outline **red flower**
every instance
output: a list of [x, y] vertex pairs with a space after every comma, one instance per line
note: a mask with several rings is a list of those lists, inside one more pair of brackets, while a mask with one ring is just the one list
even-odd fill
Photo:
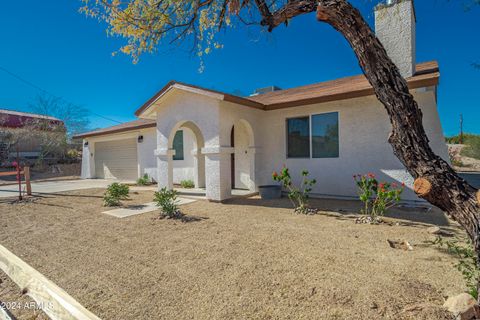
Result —
[[375, 178], [375, 175], [373, 173], [368, 173], [368, 177], [373, 178], [371, 179]]
[[403, 187], [405, 187], [405, 183], [403, 181], [401, 185]]
[[278, 175], [278, 174], [275, 170], [272, 175], [273, 177], [277, 177]]

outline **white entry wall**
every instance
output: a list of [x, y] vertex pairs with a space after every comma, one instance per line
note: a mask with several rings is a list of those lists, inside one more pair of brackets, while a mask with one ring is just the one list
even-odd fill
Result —
[[249, 190], [251, 185], [250, 172], [250, 160], [249, 149], [250, 143], [249, 138], [249, 133], [246, 127], [241, 121], [234, 125], [234, 148], [235, 150], [234, 155], [234, 159], [235, 180], [234, 187], [240, 189], [245, 189]]
[[189, 128], [183, 127], [178, 131], [183, 131], [183, 148], [184, 160], [173, 160], [173, 184], [180, 184], [181, 181], [185, 180], [189, 180], [194, 181], [195, 179], [194, 175], [195, 161], [194, 156], [192, 153], [196, 148], [196, 144], [195, 137], [194, 133]]

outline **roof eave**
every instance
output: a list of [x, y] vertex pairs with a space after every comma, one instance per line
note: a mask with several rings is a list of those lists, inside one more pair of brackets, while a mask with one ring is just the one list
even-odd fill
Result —
[[[372, 87], [363, 89], [333, 94], [325, 96], [302, 99], [286, 102], [267, 104], [265, 110], [267, 111], [300, 106], [305, 105], [309, 105], [319, 103], [323, 103], [335, 101], [345, 100], [373, 95], [376, 94], [375, 93]], [[415, 89], [425, 87], [437, 86], [439, 83], [440, 73], [437, 71], [433, 73], [427, 74], [423, 76], [416, 76], [406, 80], [410, 90], [411, 89]]]
[[237, 96], [195, 86], [175, 81], [171, 81], [165, 86], [151, 98], [135, 112], [135, 115], [140, 118], [144, 113], [160, 99], [168, 92], [173, 89], [176, 89], [198, 94], [213, 98], [218, 100], [230, 102], [258, 109], [264, 110], [265, 106], [261, 103], [253, 101], [249, 99]]
[[156, 123], [147, 123], [149, 124], [136, 125], [138, 126], [127, 128], [121, 128], [107, 131], [89, 132], [81, 134], [75, 135], [71, 138], [78, 139], [83, 139], [98, 136], [102, 136], [112, 134], [122, 133], [131, 131], [135, 131], [140, 129], [151, 128], [156, 127]]

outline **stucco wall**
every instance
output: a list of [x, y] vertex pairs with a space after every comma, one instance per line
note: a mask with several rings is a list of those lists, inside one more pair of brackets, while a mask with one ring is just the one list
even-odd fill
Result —
[[[410, 187], [413, 182], [398, 159], [393, 154], [392, 149], [387, 140], [391, 127], [389, 119], [383, 106], [373, 97], [361, 98], [266, 112], [265, 123], [260, 129], [259, 141], [262, 151], [258, 156], [257, 162], [258, 184], [272, 184], [271, 174], [273, 170], [279, 170], [284, 164], [288, 166], [298, 182], [298, 177], [302, 169], [309, 170], [310, 176], [316, 178], [318, 182], [313, 192], [319, 195], [344, 196], [350, 197], [355, 196], [357, 191], [352, 178], [354, 174], [373, 172], [382, 180], [404, 182]], [[286, 119], [291, 117], [304, 116], [328, 112], [339, 112], [339, 158], [301, 159], [286, 159]], [[436, 107], [435, 91], [423, 91], [414, 93], [416, 99], [424, 114], [424, 123], [434, 151], [448, 161], [448, 155]], [[419, 200], [411, 190], [407, 190], [403, 196], [404, 200]]]
[[140, 176], [147, 174], [156, 181], [157, 177], [157, 172], [156, 161], [153, 150], [155, 150], [156, 146], [156, 132], [154, 127], [149, 129], [141, 130], [137, 134], [143, 136], [143, 142], [137, 144], [137, 156], [140, 174]]

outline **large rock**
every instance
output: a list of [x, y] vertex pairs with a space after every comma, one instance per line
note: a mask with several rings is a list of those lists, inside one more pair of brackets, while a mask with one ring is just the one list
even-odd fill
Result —
[[437, 235], [441, 234], [441, 229], [439, 227], [435, 226], [427, 228], [427, 231], [431, 234]]
[[443, 306], [457, 317], [457, 319], [466, 320], [476, 319], [476, 313], [477, 309], [476, 305], [477, 301], [468, 293], [464, 293], [451, 297], [449, 297]]

